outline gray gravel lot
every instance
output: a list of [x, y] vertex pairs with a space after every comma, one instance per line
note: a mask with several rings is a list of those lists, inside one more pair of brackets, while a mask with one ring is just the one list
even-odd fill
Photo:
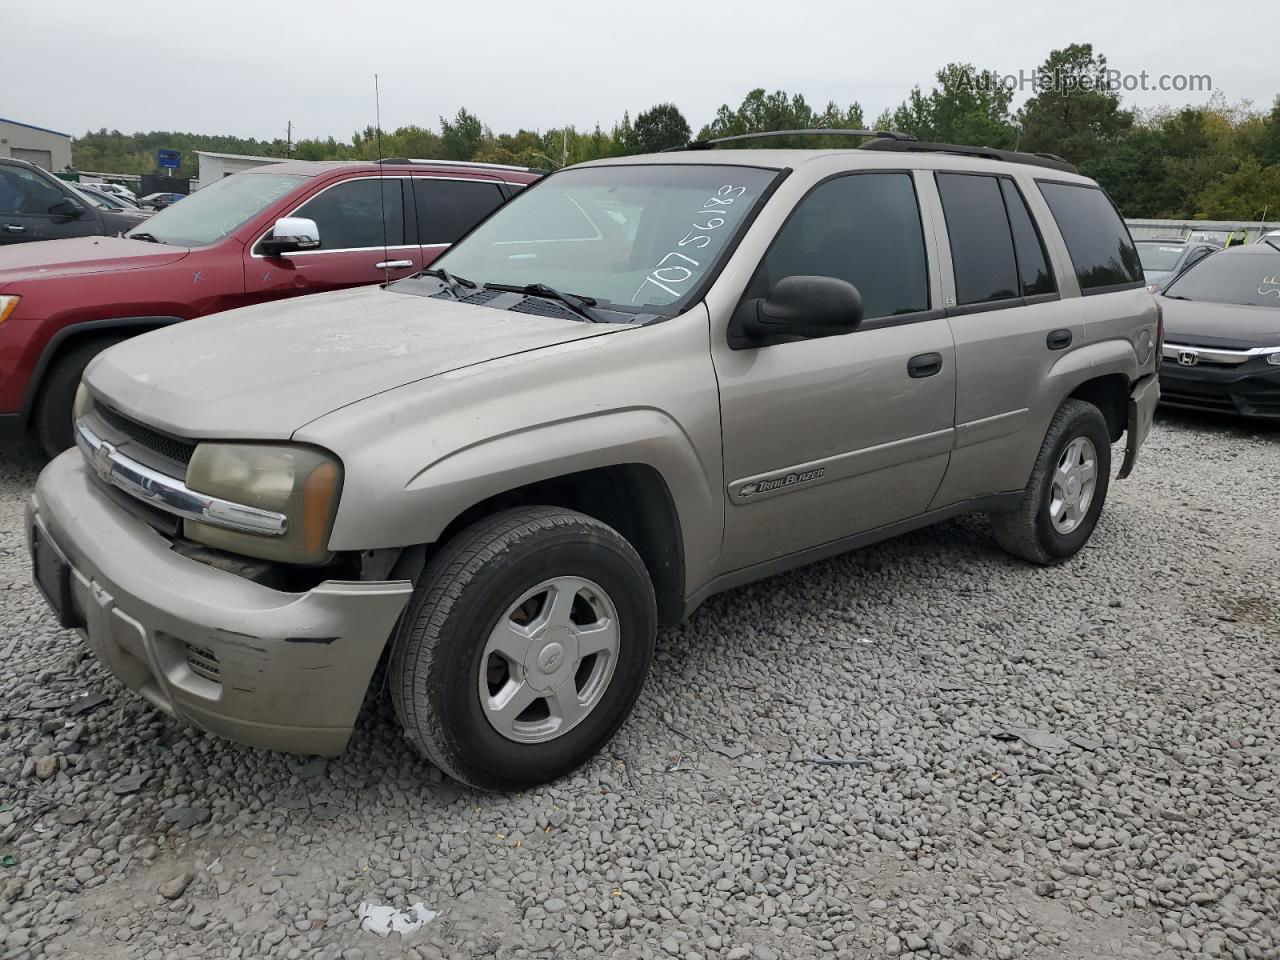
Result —
[[[1280, 955], [1280, 430], [1191, 417], [1161, 417], [1133, 480], [1115, 485], [1102, 524], [1084, 554], [1060, 569], [1034, 569], [998, 553], [982, 518], [964, 519], [718, 597], [660, 641], [660, 655], [636, 714], [605, 754], [565, 781], [522, 795], [481, 795], [451, 785], [403, 744], [387, 709], [370, 711], [345, 755], [327, 763], [245, 749], [178, 726], [117, 686], [70, 635], [53, 627], [29, 581], [20, 517], [39, 463], [31, 456], [0, 448], [0, 927], [0, 957], [181, 958], [601, 957], [950, 957], [1227, 957], [1272, 960]], [[357, 926], [362, 901], [440, 911], [418, 934], [381, 939]], [[76, 716], [64, 706], [83, 691], [107, 698]], [[815, 765], [812, 757], [871, 759], [870, 765]]]

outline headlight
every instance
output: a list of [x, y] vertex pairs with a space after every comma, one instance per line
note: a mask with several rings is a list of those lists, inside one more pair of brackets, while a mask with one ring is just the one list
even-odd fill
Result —
[[184, 521], [185, 535], [195, 541], [243, 555], [296, 564], [319, 564], [331, 559], [327, 544], [338, 502], [342, 480], [342, 467], [334, 456], [312, 447], [241, 444], [202, 443], [197, 447], [187, 469], [186, 484], [190, 489], [256, 508], [282, 513], [289, 519], [284, 535], [272, 536], [234, 531], [193, 520]]
[[0, 325], [6, 321], [16, 308], [21, 298], [14, 295], [0, 296]]
[[72, 408], [72, 419], [73, 423], [89, 413], [92, 409], [93, 405], [93, 398], [86, 386], [82, 382], [78, 386], [75, 395]]
[[1278, 351], [1271, 353], [1267, 356], [1267, 360], [1268, 364], [1273, 365], [1280, 366], [1280, 349]]

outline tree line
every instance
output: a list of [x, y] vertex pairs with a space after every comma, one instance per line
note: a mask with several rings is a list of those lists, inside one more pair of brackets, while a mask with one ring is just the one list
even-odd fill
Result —
[[[900, 105], [879, 115], [871, 127], [910, 134], [922, 140], [1048, 153], [1070, 160], [1107, 189], [1126, 216], [1140, 218], [1261, 220], [1280, 211], [1280, 95], [1268, 112], [1246, 102], [1232, 104], [1216, 92], [1206, 105], [1143, 110], [1125, 107], [1120, 92], [1107, 85], [1108, 59], [1089, 44], [1074, 44], [1049, 54], [1039, 75], [1059, 78], [1013, 110], [1014, 94], [996, 72], [961, 63], [948, 64], [937, 73], [928, 91], [917, 85]], [[129, 134], [101, 129], [74, 140], [72, 165], [81, 170], [135, 174], [155, 169], [157, 148], [179, 149], [187, 166], [194, 167], [196, 150], [315, 160], [350, 159], [403, 156], [502, 163], [551, 168], [600, 158], [654, 152], [691, 140], [692, 128], [676, 105], [665, 102], [612, 125], [584, 131], [572, 126], [541, 131], [495, 132], [464, 107], [451, 118], [440, 117], [438, 129], [414, 125], [380, 132], [368, 126], [348, 139], [261, 140], [163, 131]], [[861, 129], [868, 126], [860, 103], [813, 108], [802, 95], [756, 88], [736, 108], [725, 103], [697, 134], [701, 138], [792, 129]], [[778, 146], [849, 146], [848, 137], [784, 138]]]

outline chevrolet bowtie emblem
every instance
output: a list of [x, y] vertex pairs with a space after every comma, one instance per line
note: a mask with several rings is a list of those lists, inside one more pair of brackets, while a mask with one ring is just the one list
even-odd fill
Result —
[[91, 464], [95, 471], [104, 481], [109, 480], [112, 470], [112, 458], [115, 452], [115, 447], [104, 440], [94, 451]]

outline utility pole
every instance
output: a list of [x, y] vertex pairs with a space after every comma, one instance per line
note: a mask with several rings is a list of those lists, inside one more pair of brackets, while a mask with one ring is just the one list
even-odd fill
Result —
[[291, 131], [292, 127], [291, 121], [289, 121], [287, 127], [286, 153], [286, 157], [291, 157], [292, 147]]
[[561, 168], [566, 167], [568, 163], [567, 132], [567, 126], [562, 131], [563, 138], [562, 141], [562, 157]]

